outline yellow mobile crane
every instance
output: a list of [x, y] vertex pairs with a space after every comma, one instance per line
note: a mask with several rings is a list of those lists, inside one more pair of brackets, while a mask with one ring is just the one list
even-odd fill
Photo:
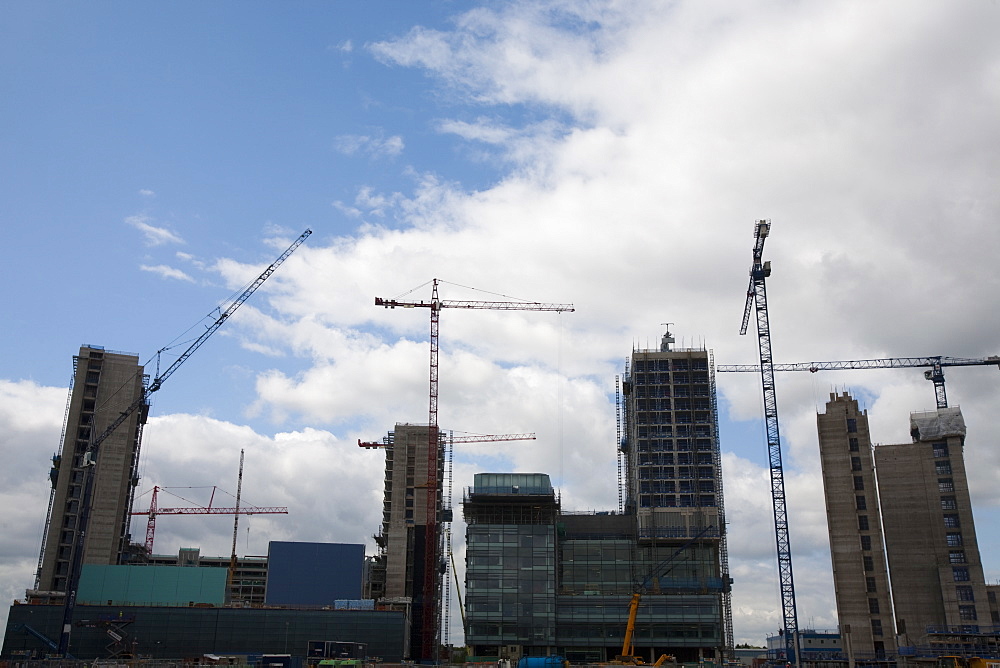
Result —
[[[666, 663], [674, 666], [678, 665], [675, 656], [663, 654], [652, 664], [646, 664], [642, 658], [635, 655], [633, 640], [639, 603], [647, 582], [656, 578], [663, 567], [670, 563], [686, 549], [708, 532], [716, 528], [714, 525], [708, 525], [676, 550], [668, 557], [652, 568], [649, 575], [633, 594], [629, 606], [629, 612], [621, 654], [608, 663], [615, 665], [629, 665], [640, 666], [651, 665], [655, 668], [659, 667]], [[659, 592], [658, 586], [653, 592]]]

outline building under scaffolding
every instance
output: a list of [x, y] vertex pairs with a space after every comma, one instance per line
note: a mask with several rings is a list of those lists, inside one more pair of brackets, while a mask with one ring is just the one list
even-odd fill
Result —
[[712, 353], [704, 348], [673, 348], [674, 339], [669, 331], [663, 335], [659, 349], [634, 349], [623, 379], [620, 424], [621, 510], [635, 519], [637, 547], [648, 555], [649, 570], [635, 573], [638, 585], [666, 580], [670, 591], [690, 592], [687, 582], [696, 582], [704, 600], [698, 608], [709, 607], [718, 613], [714, 622], [698, 622], [698, 635], [703, 651], [718, 659], [730, 658], [733, 645], [733, 630], [717, 402]]

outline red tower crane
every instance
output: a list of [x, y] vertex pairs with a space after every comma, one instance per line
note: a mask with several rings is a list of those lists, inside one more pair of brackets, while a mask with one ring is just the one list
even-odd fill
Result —
[[152, 554], [155, 532], [156, 516], [161, 515], [219, 515], [224, 514], [243, 515], [266, 514], [288, 514], [288, 507], [257, 507], [253, 506], [231, 507], [213, 507], [214, 498], [216, 487], [212, 486], [213, 491], [207, 506], [192, 505], [187, 507], [163, 508], [157, 506], [158, 492], [167, 488], [153, 486], [149, 510], [131, 512], [133, 516], [148, 515], [145, 547], [148, 554]]
[[423, 593], [421, 631], [421, 659], [434, 659], [436, 654], [437, 625], [436, 616], [437, 550], [439, 540], [437, 515], [438, 465], [438, 364], [440, 311], [445, 308], [502, 310], [571, 312], [575, 310], [572, 304], [558, 304], [520, 301], [482, 301], [440, 300], [438, 294], [438, 278], [432, 280], [431, 301], [407, 302], [376, 297], [374, 305], [389, 308], [428, 308], [430, 312], [430, 361], [427, 488]]

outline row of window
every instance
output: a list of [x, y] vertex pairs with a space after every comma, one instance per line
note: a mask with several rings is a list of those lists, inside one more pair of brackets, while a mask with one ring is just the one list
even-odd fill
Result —
[[711, 466], [702, 466], [698, 467], [682, 466], [675, 468], [671, 466], [639, 466], [639, 479], [715, 479], [715, 468]]
[[[714, 452], [713, 442], [709, 437], [709, 430], [705, 426], [703, 434], [695, 434], [704, 437], [693, 440], [688, 438], [679, 438], [675, 440], [670, 438], [657, 438], [649, 439], [643, 438], [638, 441], [638, 452], [687, 452], [696, 450], [700, 452]], [[699, 426], [696, 430], [702, 430]]]
[[707, 493], [715, 493], [715, 483], [711, 480], [701, 480], [697, 481], [689, 480], [676, 481], [670, 480], [644, 480], [640, 482], [639, 493], [692, 493], [696, 492]]
[[699, 370], [708, 370], [708, 363], [707, 359], [678, 359], [634, 360], [632, 370], [636, 372], [649, 371], [668, 371], [672, 369], [676, 371]]
[[674, 453], [645, 453], [640, 453], [639, 460], [639, 465], [674, 465], [675, 463], [679, 465], [714, 465], [714, 453], [708, 452], [695, 455], [691, 453], [678, 453], [675, 458]]
[[715, 507], [717, 504], [715, 495], [683, 495], [655, 494], [640, 494], [639, 505], [644, 508], [685, 507]]
[[637, 430], [639, 437], [649, 436], [649, 429], [647, 425], [662, 426], [676, 424], [684, 425], [703, 424], [711, 424], [711, 414], [707, 408], [701, 409], [696, 409], [693, 413], [689, 410], [678, 410], [672, 413], [668, 412], [655, 413], [645, 412], [637, 416], [635, 421], [640, 426]]
[[631, 379], [634, 385], [647, 385], [654, 384], [667, 385], [708, 384], [708, 373], [695, 371], [694, 373], [680, 372], [674, 372], [672, 382], [671, 381], [671, 374], [666, 372], [657, 372], [633, 373]]

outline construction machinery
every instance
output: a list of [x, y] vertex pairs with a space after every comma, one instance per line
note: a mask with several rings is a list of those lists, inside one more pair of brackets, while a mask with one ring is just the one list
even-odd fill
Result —
[[440, 300], [438, 290], [439, 280], [435, 277], [432, 281], [432, 292], [430, 301], [409, 302], [392, 299], [375, 298], [375, 305], [390, 309], [401, 308], [427, 308], [430, 312], [430, 371], [428, 425], [428, 452], [426, 494], [426, 516], [424, 552], [423, 596], [421, 610], [421, 636], [420, 659], [435, 660], [438, 644], [436, 595], [438, 584], [440, 535], [437, 514], [439, 441], [438, 424], [438, 371], [440, 311], [446, 308], [503, 310], [508, 311], [540, 311], [571, 312], [575, 310], [571, 304], [551, 304], [522, 301], [484, 301]]
[[148, 510], [131, 512], [132, 516], [148, 516], [145, 547], [148, 554], [152, 554], [155, 532], [156, 518], [161, 515], [238, 515], [273, 514], [288, 514], [288, 507], [270, 507], [240, 506], [238, 498], [236, 507], [225, 507], [213, 506], [216, 487], [214, 487], [207, 506], [195, 505], [184, 507], [158, 507], [158, 493], [169, 488], [154, 486], [151, 495], [151, 502]]
[[650, 665], [657, 668], [668, 662], [676, 666], [676, 658], [670, 655], [663, 654], [652, 664], [647, 664], [642, 658], [635, 655], [633, 640], [637, 613], [642, 594], [637, 592], [632, 595], [629, 608], [629, 613], [623, 645], [622, 653], [609, 663], [613, 665], [626, 665], [641, 666]]
[[212, 324], [162, 373], [158, 373], [137, 399], [109, 424], [101, 434], [95, 437], [93, 428], [84, 459], [84, 477], [83, 490], [76, 542], [66, 580], [67, 588], [65, 596], [63, 622], [58, 651], [61, 656], [68, 652], [73, 612], [75, 607], [93, 491], [96, 468], [99, 464], [99, 450], [103, 441], [127, 420], [136, 411], [148, 412], [151, 395], [160, 389], [165, 381], [229, 319], [236, 311], [313, 232], [307, 228], [294, 242], [231, 302], [226, 309], [221, 311]]
[[[991, 356], [984, 358], [960, 358], [940, 356], [923, 357], [884, 358], [861, 360], [793, 363], [772, 365], [773, 371], [807, 371], [814, 373], [824, 370], [837, 370], [854, 369], [861, 370], [874, 369], [929, 368], [924, 374], [925, 379], [932, 381], [934, 385], [936, 404], [937, 409], [948, 407], [943, 371], [943, 367], [972, 366], [995, 366], [1000, 368], [1000, 356]], [[760, 372], [762, 368], [758, 365], [718, 365], [717, 372]]]
[[783, 629], [787, 661], [799, 661], [797, 616], [793, 578], [791, 549], [788, 526], [776, 396], [766, 293], [766, 279], [771, 273], [770, 261], [762, 261], [764, 243], [769, 234], [770, 221], [760, 220], [755, 222], [755, 242], [746, 302], [740, 334], [745, 336], [752, 311], [756, 316], [761, 378], [769, 459], [773, 511], [783, 618]]

